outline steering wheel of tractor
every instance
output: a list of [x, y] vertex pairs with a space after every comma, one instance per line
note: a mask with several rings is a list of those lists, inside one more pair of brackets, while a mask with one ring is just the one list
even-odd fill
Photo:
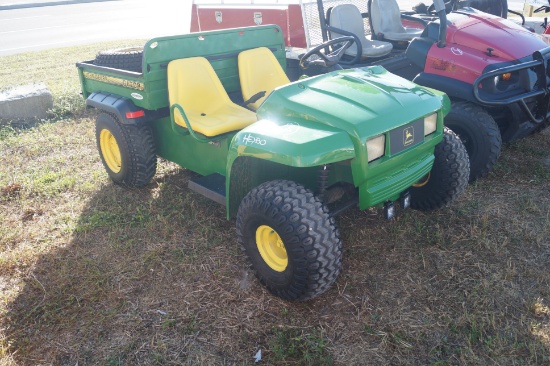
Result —
[[[355, 38], [351, 36], [346, 36], [334, 39], [325, 42], [315, 47], [302, 56], [300, 60], [300, 67], [304, 70], [313, 65], [316, 66], [320, 66], [328, 68], [337, 64], [343, 56], [346, 50], [355, 43]], [[330, 46], [343, 43], [343, 46], [327, 54], [321, 52], [322, 49], [326, 49]], [[320, 58], [310, 61], [308, 60], [314, 55], [316, 55]]]

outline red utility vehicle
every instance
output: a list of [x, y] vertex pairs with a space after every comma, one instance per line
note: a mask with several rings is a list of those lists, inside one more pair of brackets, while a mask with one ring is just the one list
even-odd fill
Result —
[[[318, 46], [317, 55], [321, 57], [335, 51], [335, 46], [327, 47], [323, 44], [344, 35], [355, 37], [355, 45], [349, 48], [339, 64], [345, 68], [350, 68], [376, 64], [384, 67], [391, 72], [425, 86], [445, 92], [452, 99], [452, 109], [445, 119], [445, 124], [461, 137], [469, 153], [471, 169], [471, 181], [487, 175], [500, 155], [501, 143], [521, 138], [547, 127], [549, 123], [550, 48], [539, 36], [504, 18], [464, 6], [474, 5], [503, 16], [507, 14], [506, 2], [502, 0], [488, 0], [480, 3], [436, 0], [428, 7], [414, 7], [416, 11], [402, 12], [394, 0], [249, 0], [238, 4], [232, 0], [221, 0], [217, 2], [194, 0], [191, 31], [206, 30], [258, 24], [275, 23], [282, 27], [285, 37], [289, 78], [296, 79], [302, 74], [298, 65], [303, 54]], [[316, 69], [314, 59], [307, 73], [311, 74], [328, 71]]]

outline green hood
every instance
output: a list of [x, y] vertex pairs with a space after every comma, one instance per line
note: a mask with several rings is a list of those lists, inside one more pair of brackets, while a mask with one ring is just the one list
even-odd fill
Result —
[[305, 120], [331, 126], [359, 138], [375, 136], [410, 122], [441, 109], [445, 95], [436, 91], [422, 87], [388, 72], [381, 66], [370, 67], [336, 71], [331, 73], [301, 80], [274, 90], [257, 111], [259, 119], [268, 119], [274, 121], [281, 119]]

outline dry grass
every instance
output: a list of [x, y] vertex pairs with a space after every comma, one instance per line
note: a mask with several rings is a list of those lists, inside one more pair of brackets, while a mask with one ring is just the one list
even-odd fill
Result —
[[142, 190], [127, 190], [112, 184], [104, 173], [95, 146], [92, 114], [44, 124], [26, 131], [0, 130], [0, 365], [149, 365], [254, 364], [254, 355], [261, 348], [263, 364], [292, 365], [547, 365], [550, 361], [550, 131], [504, 147], [502, 158], [490, 176], [470, 186], [464, 197], [451, 207], [431, 214], [407, 211], [396, 221], [385, 221], [375, 212], [348, 211], [338, 219], [345, 247], [344, 271], [333, 288], [321, 297], [306, 303], [285, 302], [268, 294], [248, 271], [246, 260], [237, 247], [233, 221], [226, 221], [224, 208], [186, 189], [191, 173], [163, 161], [153, 182]]
[[[5, 91], [17, 86], [42, 83], [51, 91], [54, 101], [54, 107], [49, 114], [50, 118], [55, 120], [63, 118], [80, 117], [84, 106], [84, 101], [80, 94], [81, 90], [78, 80], [78, 73], [75, 64], [80, 61], [93, 59], [99, 50], [128, 47], [145, 44], [145, 40], [126, 40], [102, 43], [101, 45], [95, 44], [27, 53], [1, 57], [2, 63], [0, 70], [0, 92]], [[4, 124], [2, 120], [0, 115], [0, 126]]]

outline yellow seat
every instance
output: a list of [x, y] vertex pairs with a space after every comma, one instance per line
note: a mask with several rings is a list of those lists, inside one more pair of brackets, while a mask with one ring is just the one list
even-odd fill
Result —
[[238, 57], [238, 63], [241, 89], [243, 97], [245, 101], [260, 92], [265, 92], [265, 96], [259, 99], [255, 102], [249, 104], [249, 107], [255, 110], [260, 106], [263, 101], [275, 88], [291, 83], [272, 51], [265, 47], [261, 47], [241, 52]]
[[[232, 102], [211, 65], [203, 56], [174, 60], [169, 63], [167, 72], [168, 82], [169, 101], [171, 106], [176, 104], [181, 107], [193, 130], [209, 137], [241, 129], [253, 123], [257, 120], [255, 113]], [[175, 123], [186, 128], [185, 118], [177, 108], [173, 111]]]

